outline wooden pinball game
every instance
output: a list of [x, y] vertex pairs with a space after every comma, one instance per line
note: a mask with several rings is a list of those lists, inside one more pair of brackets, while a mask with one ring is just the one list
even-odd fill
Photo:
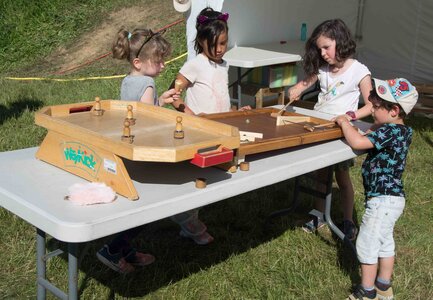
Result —
[[341, 129], [333, 122], [292, 112], [283, 112], [279, 114], [279, 109], [262, 108], [248, 111], [237, 111], [225, 113], [213, 114], [205, 115], [205, 118], [223, 123], [229, 125], [237, 127], [240, 133], [240, 146], [238, 150], [238, 157], [243, 158], [247, 155], [313, 143], [323, 141], [341, 138], [343, 135]]
[[175, 111], [138, 102], [133, 102], [113, 100], [101, 100], [97, 98], [94, 102], [88, 102], [44, 107], [35, 114], [35, 124], [46, 128], [48, 132], [36, 154], [37, 158], [90, 181], [101, 182], [105, 183], [118, 193], [130, 199], [135, 200], [139, 197], [122, 159], [127, 159], [133, 161], [141, 161], [174, 163], [188, 160], [202, 167], [233, 161], [233, 150], [239, 147], [240, 141], [238, 129], [233, 126], [194, 116], [189, 116]]

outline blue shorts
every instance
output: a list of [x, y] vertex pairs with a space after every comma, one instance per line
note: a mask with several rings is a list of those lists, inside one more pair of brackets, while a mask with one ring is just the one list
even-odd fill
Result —
[[378, 262], [378, 258], [393, 257], [395, 254], [395, 244], [393, 236], [394, 225], [402, 213], [405, 206], [405, 197], [389, 196], [376, 196], [366, 201], [365, 210], [356, 243], [357, 254], [360, 262], [364, 264], [375, 264]]

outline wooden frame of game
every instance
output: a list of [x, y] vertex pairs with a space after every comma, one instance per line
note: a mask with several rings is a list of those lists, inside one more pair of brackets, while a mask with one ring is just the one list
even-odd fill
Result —
[[332, 122], [321, 119], [275, 109], [266, 108], [205, 115], [201, 117], [191, 116], [172, 110], [137, 102], [110, 100], [101, 100], [97, 99], [93, 102], [86, 102], [45, 107], [35, 113], [35, 123], [46, 128], [48, 132], [35, 156], [40, 159], [90, 181], [106, 183], [118, 193], [134, 201], [139, 197], [123, 160], [174, 163], [189, 160], [194, 164], [203, 167], [217, 165], [223, 169], [235, 172], [239, 163], [240, 170], [248, 170], [249, 166], [245, 159], [246, 155], [258, 153], [338, 138], [342, 137], [341, 129]]
[[212, 114], [203, 116], [208, 119], [213, 120], [237, 127], [240, 132], [240, 137], [241, 143], [237, 153], [238, 159], [244, 159], [246, 155], [265, 152], [269, 151], [329, 140], [336, 139], [343, 137], [341, 129], [333, 122], [322, 119], [291, 112], [281, 112], [277, 109], [271, 108], [263, 108], [247, 111], [235, 111], [226, 113]]
[[209, 153], [211, 164], [233, 161], [233, 150], [239, 147], [239, 133], [236, 127], [194, 116], [189, 116], [179, 112], [138, 102], [96, 99], [96, 101], [52, 106], [45, 107], [35, 113], [35, 123], [46, 128], [48, 132], [35, 157], [91, 181], [103, 182], [110, 186], [118, 193], [130, 199], [135, 200], [139, 197], [129, 175], [122, 158], [134, 161], [177, 162], [193, 159], [198, 155], [204, 157]]

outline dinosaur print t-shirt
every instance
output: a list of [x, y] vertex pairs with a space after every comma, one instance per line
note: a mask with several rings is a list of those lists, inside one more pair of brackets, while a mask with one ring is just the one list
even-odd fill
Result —
[[383, 195], [400, 196], [405, 197], [403, 187], [402, 176], [405, 166], [409, 145], [411, 144], [413, 131], [410, 127], [398, 124], [384, 124], [376, 130], [368, 134], [367, 137], [375, 147], [370, 149], [362, 166], [362, 173], [366, 199], [373, 197]]

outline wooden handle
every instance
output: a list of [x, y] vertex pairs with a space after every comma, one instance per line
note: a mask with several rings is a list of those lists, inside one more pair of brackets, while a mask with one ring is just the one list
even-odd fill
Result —
[[337, 124], [334, 122], [327, 122], [329, 123], [325, 123], [317, 125], [308, 125], [308, 124], [304, 126], [304, 128], [310, 131], [314, 131], [317, 128], [325, 127]]
[[290, 100], [286, 105], [285, 105], [276, 113], [271, 113], [272, 118], [273, 117], [277, 117], [281, 115], [286, 109], [287, 107], [295, 101], [295, 99]]
[[313, 126], [313, 127], [318, 128], [325, 127], [337, 124], [334, 122], [327, 122], [329, 123], [325, 123]]

